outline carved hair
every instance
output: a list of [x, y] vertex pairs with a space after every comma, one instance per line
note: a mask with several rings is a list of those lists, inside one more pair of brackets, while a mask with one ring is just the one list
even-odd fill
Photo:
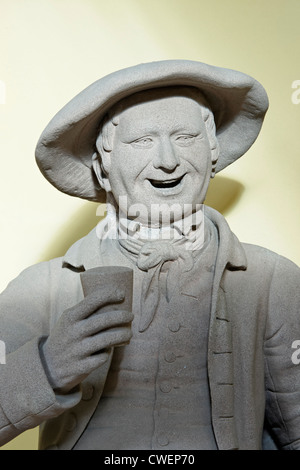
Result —
[[[106, 115], [101, 123], [96, 143], [97, 152], [94, 154], [93, 159], [99, 159], [102, 183], [105, 190], [105, 178], [107, 178], [108, 172], [110, 165], [110, 153], [113, 148], [113, 144], [115, 128], [119, 123], [120, 113], [126, 108], [128, 101], [132, 99], [132, 96], [123, 100], [122, 100], [112, 107]], [[188, 95], [195, 99], [201, 106], [201, 112], [206, 127], [207, 135], [210, 145], [211, 150], [212, 168], [211, 178], [213, 178], [215, 174], [215, 170], [219, 155], [219, 146], [216, 134], [216, 127], [213, 113], [203, 95], [198, 89], [191, 87], [176, 87], [177, 90], [188, 90]], [[171, 95], [172, 93], [172, 86], [168, 90]], [[161, 88], [156, 90], [160, 90], [165, 91], [165, 89]], [[137, 96], [141, 93], [137, 93], [133, 96]]]

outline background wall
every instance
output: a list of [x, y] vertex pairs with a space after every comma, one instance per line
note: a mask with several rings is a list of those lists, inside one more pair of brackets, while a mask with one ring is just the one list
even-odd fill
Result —
[[[224, 213], [231, 227], [241, 240], [266, 246], [299, 263], [300, 259], [299, 241], [300, 103], [300, 94], [291, 85], [300, 78], [299, 43], [300, 0], [43, 0], [0, 0], [0, 151], [1, 165], [0, 182], [1, 258], [0, 291], [24, 268], [41, 260], [61, 255], [72, 242], [90, 230], [97, 222], [96, 205], [67, 196], [54, 189], [40, 174], [34, 159], [34, 149], [40, 133], [53, 115], [70, 99], [93, 81], [115, 70], [142, 62], [176, 58], [191, 59], [239, 70], [253, 76], [265, 86], [270, 98], [270, 107], [260, 137], [246, 155], [216, 178], [208, 202]], [[37, 429], [25, 433], [4, 447], [4, 449], [35, 449], [37, 445]]]

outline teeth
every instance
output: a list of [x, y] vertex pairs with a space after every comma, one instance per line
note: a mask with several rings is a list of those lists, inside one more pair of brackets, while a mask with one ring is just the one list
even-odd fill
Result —
[[178, 180], [174, 179], [172, 180], [164, 181], [152, 180], [153, 183], [158, 184], [166, 185], [167, 184], [171, 184], [177, 181]]

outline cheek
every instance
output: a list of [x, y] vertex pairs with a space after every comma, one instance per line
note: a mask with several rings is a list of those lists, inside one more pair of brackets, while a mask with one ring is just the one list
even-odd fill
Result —
[[109, 173], [109, 180], [111, 187], [112, 192], [116, 198], [126, 195], [126, 196], [130, 195], [133, 191], [137, 173], [135, 166], [124, 154], [121, 159], [117, 156], [112, 155], [111, 161], [111, 165]]
[[207, 174], [210, 176], [212, 164], [211, 159], [211, 151], [206, 149], [201, 148], [197, 149], [196, 149], [192, 152], [189, 155], [186, 159], [190, 164], [195, 172], [196, 173], [200, 176], [205, 179], [205, 178]]
[[123, 182], [130, 181], [130, 185], [137, 179], [142, 171], [147, 165], [151, 157], [141, 150], [134, 149], [126, 145], [122, 145], [117, 147], [111, 154], [111, 166], [110, 173], [114, 175], [114, 179], [118, 179]]

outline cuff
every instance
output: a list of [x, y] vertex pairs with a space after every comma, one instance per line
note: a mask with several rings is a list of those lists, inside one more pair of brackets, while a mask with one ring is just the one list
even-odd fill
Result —
[[81, 399], [81, 392], [79, 388], [66, 395], [59, 395], [54, 392], [49, 382], [42, 363], [39, 352], [39, 343], [42, 338], [37, 338], [27, 343], [17, 350], [6, 356], [6, 364], [0, 364], [0, 404], [9, 422], [17, 429], [19, 433], [36, 426], [48, 419], [56, 417], [62, 413], [67, 409], [74, 407]]

